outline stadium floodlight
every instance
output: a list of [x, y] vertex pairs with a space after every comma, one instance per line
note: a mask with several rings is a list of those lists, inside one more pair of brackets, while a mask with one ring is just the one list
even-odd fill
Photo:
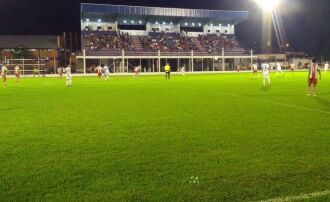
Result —
[[255, 0], [263, 9], [267, 11], [271, 11], [277, 7], [281, 2], [281, 0]]
[[212, 26], [213, 26], [213, 23], [209, 24]]
[[170, 25], [173, 25], [173, 22], [170, 22]]
[[163, 26], [164, 25], [167, 23], [163, 22]]
[[158, 24], [158, 21], [156, 21], [155, 24]]
[[195, 23], [192, 23], [192, 26], [195, 26]]
[[199, 26], [201, 26], [201, 23], [198, 23]]
[[131, 23], [134, 24], [134, 20], [132, 20]]
[[86, 22], [89, 22], [90, 21], [88, 17], [86, 20]]
[[98, 19], [99, 24], [101, 21], [101, 19]]
[[139, 24], [142, 24], [142, 21], [140, 19]]
[[188, 24], [186, 21], [185, 25], [187, 26]]
[[123, 21], [126, 25], [127, 21], [126, 20]]

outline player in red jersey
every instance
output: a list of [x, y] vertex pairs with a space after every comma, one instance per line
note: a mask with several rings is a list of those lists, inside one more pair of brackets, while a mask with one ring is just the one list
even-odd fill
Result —
[[3, 63], [2, 67], [1, 68], [1, 74], [3, 81], [3, 85], [6, 86], [7, 86], [7, 79], [8, 69], [6, 65], [6, 63]]
[[97, 67], [96, 69], [98, 77], [99, 78], [101, 79], [102, 77], [103, 67], [101, 67], [105, 65], [102, 64], [98, 66]]
[[311, 94], [311, 87], [313, 84], [313, 96], [316, 96], [317, 78], [317, 73], [319, 73], [319, 78], [321, 81], [321, 72], [319, 67], [316, 63], [316, 59], [314, 59], [313, 58], [312, 63], [309, 68], [308, 85], [308, 94], [306, 95], [310, 96]]
[[16, 65], [14, 69], [14, 74], [16, 78], [16, 83], [18, 84], [20, 77], [21, 71], [19, 65]]

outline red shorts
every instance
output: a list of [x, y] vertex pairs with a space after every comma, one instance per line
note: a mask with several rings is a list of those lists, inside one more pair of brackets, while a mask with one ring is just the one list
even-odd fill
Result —
[[309, 86], [313, 84], [313, 85], [317, 85], [317, 78], [309, 78], [308, 82], [309, 80], [308, 84], [309, 82]]

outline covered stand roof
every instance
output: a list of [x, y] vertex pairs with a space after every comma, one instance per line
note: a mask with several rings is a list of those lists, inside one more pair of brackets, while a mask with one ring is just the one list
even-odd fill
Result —
[[81, 3], [81, 9], [82, 17], [91, 17], [89, 18], [97, 17], [110, 18], [119, 20], [121, 19], [137, 17], [141, 18], [146, 21], [161, 19], [170, 19], [174, 21], [180, 22], [186, 20], [196, 19], [202, 22], [207, 23], [220, 23], [237, 24], [244, 21], [248, 18], [248, 11], [235, 11], [213, 10], [191, 9], [168, 8], [152, 7], [131, 6], [123, 5], [115, 5], [95, 4]]

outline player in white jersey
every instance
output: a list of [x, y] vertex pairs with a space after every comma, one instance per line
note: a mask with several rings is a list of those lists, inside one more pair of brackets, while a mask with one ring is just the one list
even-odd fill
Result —
[[181, 73], [184, 77], [185, 75], [185, 71], [186, 73], [185, 66], [184, 64], [181, 68]]
[[59, 78], [62, 78], [63, 74], [63, 69], [64, 68], [60, 67], [56, 69], [58, 70], [57, 71], [59, 75]]
[[324, 66], [324, 71], [327, 72], [329, 68], [329, 63], [327, 61]]
[[266, 82], [268, 86], [269, 85], [271, 84], [270, 77], [270, 69], [269, 71], [270, 67], [269, 64], [265, 63], [262, 68], [263, 68], [263, 85], [266, 86]]
[[109, 72], [109, 68], [106, 64], [103, 68], [104, 72], [104, 79], [107, 80], [109, 79], [110, 71]]
[[295, 64], [292, 62], [290, 65], [291, 72], [294, 72], [295, 70]]
[[66, 78], [66, 86], [72, 86], [72, 81], [71, 66], [69, 65], [65, 68]]
[[236, 68], [237, 72], [240, 72], [241, 68], [240, 65], [237, 65]]
[[1, 68], [1, 73], [3, 81], [3, 85], [6, 86], [7, 86], [7, 79], [8, 69], [6, 65], [6, 63], [3, 63], [2, 67]]
[[139, 75], [141, 70], [141, 66], [139, 65], [135, 67], [134, 68], [134, 77], [140, 76]]
[[282, 76], [283, 78], [284, 75], [282, 70], [281, 63], [277, 62], [279, 63], [276, 63], [276, 72], [277, 76]]
[[16, 83], [18, 84], [20, 77], [21, 71], [19, 65], [16, 65], [14, 69], [14, 74], [16, 78]]

